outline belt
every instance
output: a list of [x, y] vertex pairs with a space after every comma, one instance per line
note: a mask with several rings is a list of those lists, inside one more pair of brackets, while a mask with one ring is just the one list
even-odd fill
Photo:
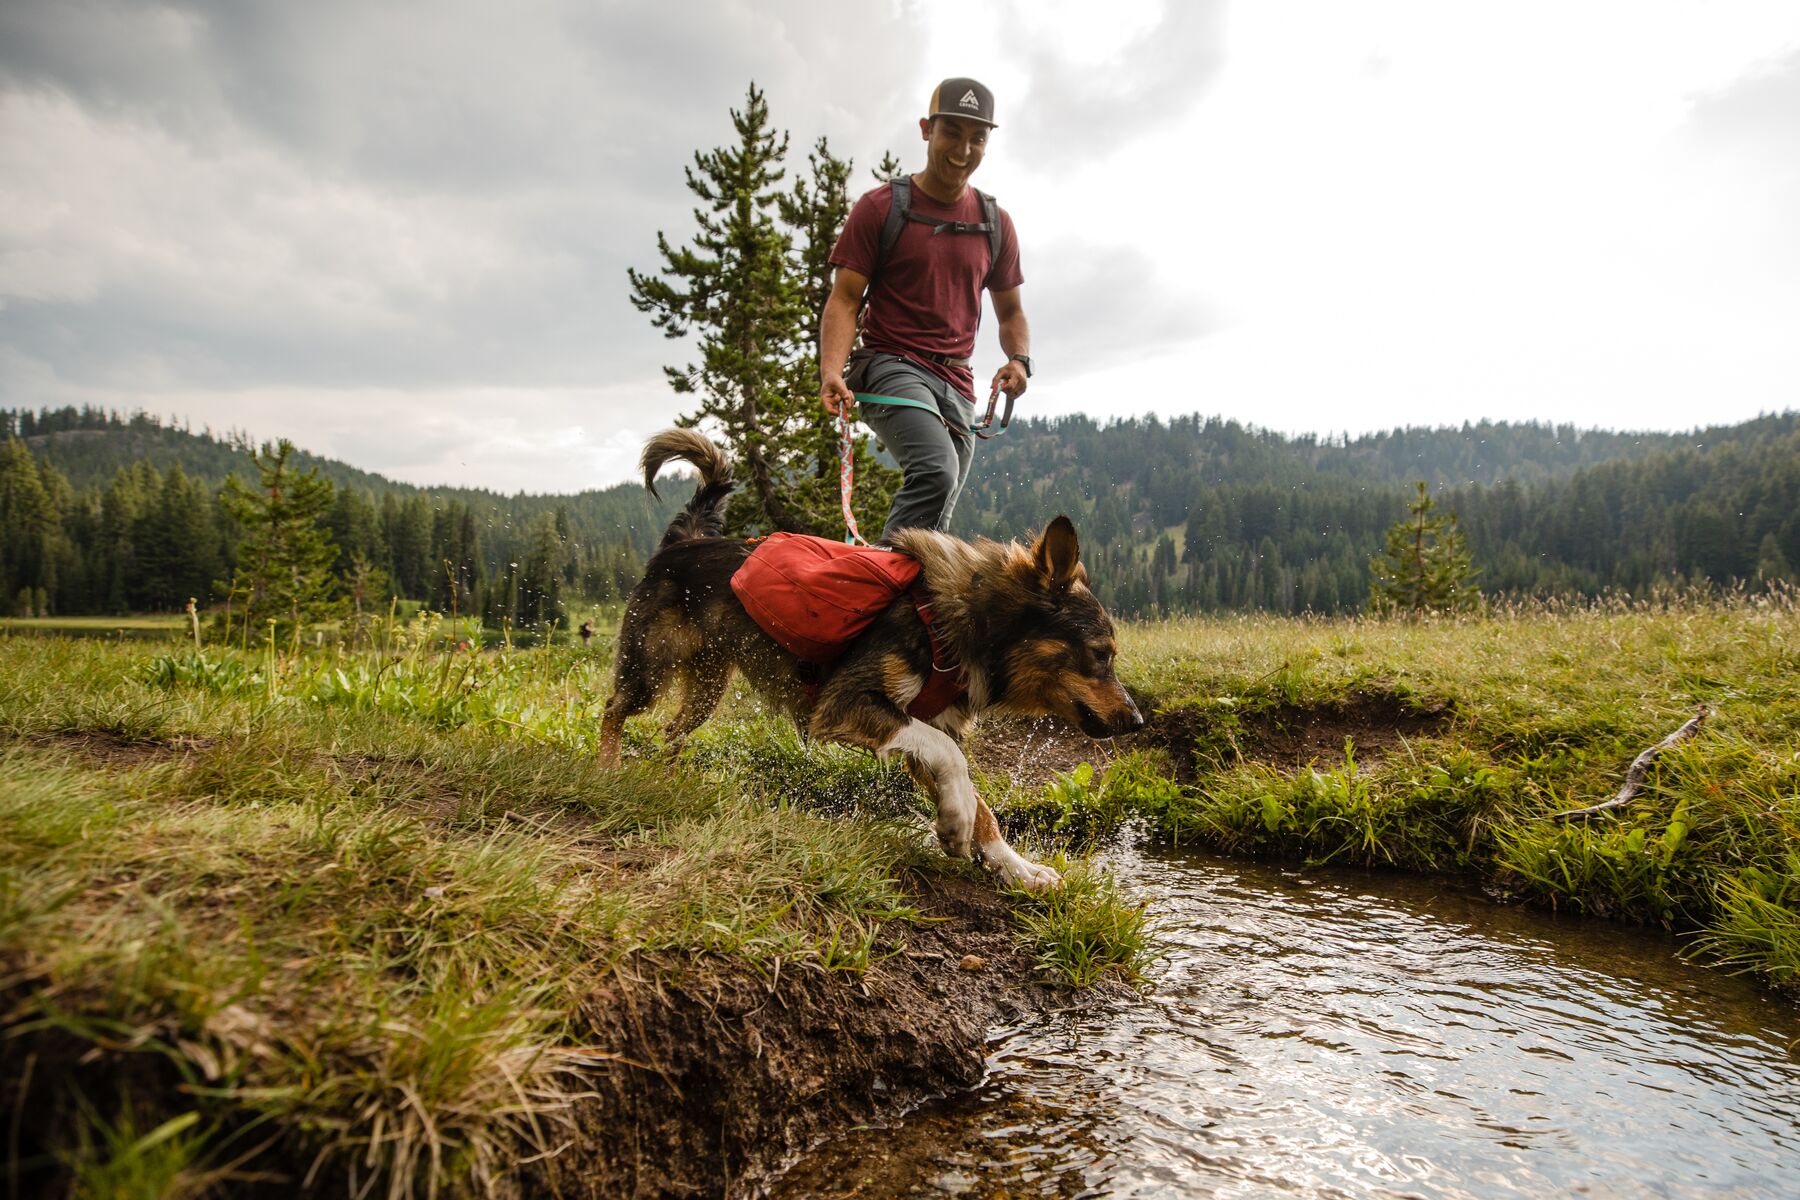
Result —
[[851, 362], [859, 355], [887, 354], [902, 358], [911, 357], [951, 367], [965, 368], [971, 365], [972, 359], [967, 357], [957, 357], [909, 348], [904, 351], [880, 350], [857, 346], [851, 356]]
[[920, 358], [943, 365], [953, 367], [967, 367], [971, 365], [972, 358], [966, 357], [956, 357], [924, 351], [912, 350], [908, 352]]

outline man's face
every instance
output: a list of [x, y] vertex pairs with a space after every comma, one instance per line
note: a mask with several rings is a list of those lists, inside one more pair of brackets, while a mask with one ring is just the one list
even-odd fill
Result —
[[921, 130], [927, 145], [927, 170], [947, 189], [959, 192], [979, 166], [985, 153], [990, 127], [980, 122], [954, 116], [940, 115], [921, 120]]

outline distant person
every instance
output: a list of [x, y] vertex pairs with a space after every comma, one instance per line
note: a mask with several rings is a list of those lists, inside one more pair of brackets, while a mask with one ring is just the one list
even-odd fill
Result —
[[584, 649], [588, 647], [595, 630], [590, 619], [582, 623], [578, 631]]
[[[928, 157], [924, 171], [880, 185], [857, 200], [829, 259], [837, 271], [820, 326], [820, 402], [834, 416], [860, 400], [862, 419], [899, 463], [903, 473], [881, 540], [904, 528], [946, 529], [972, 460], [975, 395], [971, 363], [986, 289], [998, 320], [1000, 345], [1007, 358], [991, 380], [990, 400], [1003, 390], [1013, 400], [1025, 392], [1032, 371], [1029, 330], [1019, 293], [1023, 280], [1015, 231], [1009, 214], [968, 182], [983, 160], [994, 118], [993, 94], [983, 84], [969, 78], [950, 78], [937, 86], [920, 126]], [[860, 311], [861, 339], [853, 356]]]

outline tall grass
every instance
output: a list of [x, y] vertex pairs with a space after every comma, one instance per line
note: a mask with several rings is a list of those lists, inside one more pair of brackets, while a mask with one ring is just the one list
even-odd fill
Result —
[[[1769, 594], [1684, 594], [1501, 605], [1484, 615], [1417, 622], [1240, 617], [1130, 626], [1121, 633], [1129, 684], [1144, 695], [1197, 773], [1175, 802], [1159, 801], [1140, 814], [1160, 836], [1230, 851], [1419, 870], [1477, 872], [1505, 892], [1545, 905], [1661, 926], [1695, 936], [1697, 950], [1789, 985], [1800, 953], [1800, 877], [1793, 848], [1800, 840], [1800, 608], [1792, 589]], [[1297, 763], [1272, 760], [1255, 743], [1254, 720], [1338, 712], [1367, 696], [1386, 697], [1394, 709], [1441, 713], [1437, 727], [1406, 737], [1386, 736], [1373, 760], [1356, 744]], [[1665, 754], [1632, 804], [1574, 825], [1548, 817], [1613, 795], [1633, 757], [1680, 725], [1701, 702], [1716, 712], [1702, 736]], [[1111, 783], [1100, 777], [1086, 789], [1104, 797]]]
[[[15, 1070], [30, 1058], [56, 1110], [49, 1149], [67, 1182], [105, 1193], [194, 1194], [278, 1164], [292, 1186], [395, 1196], [496, 1188], [518, 1160], [566, 1146], [577, 1105], [620, 1048], [595, 1042], [582, 1012], [593, 996], [656, 986], [665, 973], [862, 976], [879, 964], [897, 928], [925, 919], [910, 881], [937, 872], [973, 873], [931, 847], [905, 772], [859, 756], [800, 744], [789, 729], [747, 713], [702, 735], [678, 765], [659, 755], [647, 726], [632, 731], [641, 762], [603, 771], [588, 752], [606, 688], [603, 657], [554, 647], [480, 655], [438, 652], [426, 628], [374, 653], [205, 650], [155, 654], [103, 643], [0, 639], [0, 969], [8, 1013], [0, 1060]], [[41, 1181], [51, 1160], [24, 1163]]]

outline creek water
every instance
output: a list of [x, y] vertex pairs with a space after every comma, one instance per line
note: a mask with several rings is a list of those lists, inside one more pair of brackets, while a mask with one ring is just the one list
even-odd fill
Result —
[[994, 1032], [986, 1080], [974, 1090], [927, 1105], [888, 1127], [850, 1131], [798, 1162], [772, 1190], [776, 1197], [1229, 1197], [1800, 1196], [1800, 1013], [1748, 980], [1681, 960], [1676, 940], [1654, 932], [1497, 905], [1439, 880], [1126, 850], [1113, 855], [1112, 869], [1154, 904], [1170, 952], [1145, 999], [1071, 1011]]

